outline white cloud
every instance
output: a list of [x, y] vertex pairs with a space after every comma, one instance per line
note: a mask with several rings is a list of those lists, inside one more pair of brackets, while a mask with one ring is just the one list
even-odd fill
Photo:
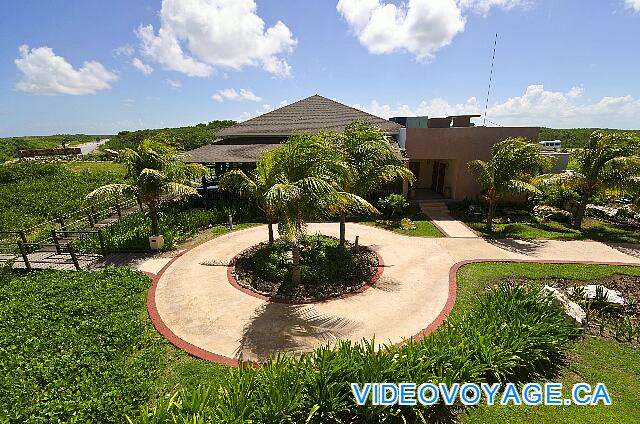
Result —
[[239, 92], [232, 88], [227, 88], [229, 89], [219, 90], [216, 94], [212, 95], [212, 99], [219, 102], [222, 102], [226, 100], [239, 101], [248, 101], [261, 102], [263, 99], [256, 95], [251, 91], [247, 89], [240, 89]]
[[491, 8], [497, 7], [508, 10], [520, 6], [525, 6], [530, 2], [527, 0], [457, 0], [460, 8], [464, 10], [471, 9], [483, 14], [487, 14]]
[[398, 6], [378, 0], [339, 0], [337, 8], [361, 43], [373, 54], [384, 54], [401, 50], [405, 50], [415, 55], [416, 59], [422, 61], [431, 58], [434, 51], [451, 43], [455, 35], [463, 31], [465, 26], [465, 21], [458, 6], [454, 0], [409, 0], [407, 4]]
[[530, 0], [408, 0], [397, 5], [388, 1], [380, 0], [339, 0], [336, 7], [362, 45], [372, 54], [386, 54], [398, 51], [406, 51], [415, 56], [418, 61], [425, 61], [431, 59], [435, 51], [450, 44], [456, 35], [465, 30], [465, 12], [476, 12], [485, 15], [493, 8], [510, 9], [514, 7], [527, 5]]
[[220, 0], [163, 0], [160, 15], [161, 24], [156, 35], [153, 25], [141, 26], [136, 30], [143, 54], [159, 63], [167, 69], [184, 73], [190, 76], [202, 77], [211, 75], [217, 67], [238, 70], [246, 66], [259, 66], [268, 72], [280, 76], [288, 76], [291, 72], [291, 66], [280, 56], [291, 51], [297, 43], [288, 27], [279, 21], [273, 26], [265, 29], [265, 23], [257, 14], [257, 7], [254, 0], [236, 0], [232, 1]]
[[181, 88], [182, 86], [182, 82], [178, 80], [167, 79], [166, 81], [172, 88], [177, 89]]
[[263, 104], [261, 109], [257, 109], [253, 112], [245, 111], [235, 119], [240, 122], [258, 116], [276, 109], [278, 109], [288, 105], [290, 103], [285, 99], [278, 103], [277, 107], [273, 107], [269, 104]]
[[[567, 127], [591, 127], [634, 128], [638, 126], [636, 117], [640, 114], [640, 101], [631, 96], [607, 96], [595, 101], [583, 100], [584, 92], [583, 87], [574, 87], [566, 92], [546, 90], [543, 85], [529, 85], [523, 94], [490, 105], [487, 115], [488, 119], [501, 125]], [[484, 103], [473, 97], [463, 103], [452, 104], [444, 99], [439, 98], [428, 101], [424, 101], [413, 107], [406, 104], [389, 105], [373, 101], [367, 105], [356, 104], [355, 107], [385, 118], [396, 116], [428, 116], [435, 117], [459, 114], [480, 114], [484, 112]], [[477, 121], [482, 122], [481, 118]]]
[[153, 68], [150, 65], [146, 64], [136, 57], [137, 58], [133, 58], [132, 62], [131, 62], [134, 67], [145, 75], [147, 76], [151, 74], [153, 72]]
[[124, 45], [119, 47], [112, 50], [112, 54], [117, 57], [120, 56], [132, 57], [135, 52], [135, 49], [130, 45]]
[[633, 9], [636, 12], [640, 13], [640, 0], [625, 0], [625, 3], [626, 7]]
[[24, 45], [19, 48], [20, 57], [14, 61], [18, 69], [22, 74], [20, 81], [16, 84], [16, 88], [21, 91], [37, 95], [57, 95], [61, 94], [72, 95], [81, 95], [94, 94], [99, 91], [110, 88], [110, 82], [118, 80], [118, 76], [104, 67], [101, 63], [94, 61], [88, 61], [83, 63], [82, 67], [77, 70], [62, 57], [56, 55], [50, 47], [30, 48]]

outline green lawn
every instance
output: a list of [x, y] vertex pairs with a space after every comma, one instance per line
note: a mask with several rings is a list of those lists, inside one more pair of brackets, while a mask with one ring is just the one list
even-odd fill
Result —
[[363, 222], [364, 224], [371, 225], [389, 230], [401, 234], [411, 236], [443, 237], [443, 234], [435, 227], [431, 221], [427, 220], [415, 220], [413, 221], [417, 228], [414, 230], [404, 230], [399, 228], [399, 222], [393, 221], [392, 222], [386, 221], [371, 221]]
[[[613, 402], [611, 406], [582, 407], [574, 405], [557, 407], [507, 406], [482, 406], [475, 408], [468, 408], [460, 417], [460, 421], [467, 423], [545, 423], [553, 422], [564, 423], [640, 423], [640, 409], [638, 405], [638, 393], [640, 393], [640, 356], [636, 346], [620, 343], [599, 337], [585, 336], [572, 343], [567, 354], [568, 365], [551, 380], [563, 383], [566, 395], [574, 383], [581, 382], [593, 384], [601, 382], [606, 385]], [[459, 314], [472, 307], [476, 295], [483, 292], [486, 287], [495, 284], [498, 280], [509, 277], [522, 277], [534, 280], [553, 278], [580, 279], [601, 279], [617, 274], [640, 276], [640, 267], [588, 265], [518, 263], [482, 263], [466, 265], [458, 271], [458, 298], [452, 314]]]
[[529, 217], [525, 217], [517, 220], [512, 218], [510, 223], [500, 218], [494, 223], [492, 232], [486, 231], [485, 222], [479, 217], [471, 218], [465, 214], [455, 213], [456, 218], [461, 220], [478, 233], [485, 237], [500, 238], [538, 238], [572, 240], [589, 240], [634, 243], [640, 243], [640, 231], [627, 230], [608, 223], [589, 218], [584, 219], [582, 230], [574, 229], [568, 224], [552, 221], [541, 222]]
[[125, 166], [123, 164], [110, 161], [73, 161], [66, 164], [66, 168], [74, 172], [82, 172], [86, 171], [91, 172], [110, 172], [124, 176], [126, 172]]

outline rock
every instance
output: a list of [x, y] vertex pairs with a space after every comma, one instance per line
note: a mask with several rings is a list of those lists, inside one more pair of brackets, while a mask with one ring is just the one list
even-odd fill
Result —
[[568, 289], [567, 291], [569, 295], [572, 295], [575, 289], [584, 290], [584, 294], [586, 299], [590, 299], [592, 300], [596, 298], [597, 287], [601, 287], [604, 294], [606, 295], [607, 303], [611, 303], [620, 305], [624, 305], [625, 301], [622, 295], [619, 291], [607, 288], [603, 286], [595, 285], [586, 285]]
[[557, 289], [547, 285], [545, 285], [542, 290], [543, 293], [550, 295], [552, 304], [562, 307], [569, 321], [575, 325], [581, 327], [586, 319], [586, 312], [576, 303], [567, 298], [562, 292]]

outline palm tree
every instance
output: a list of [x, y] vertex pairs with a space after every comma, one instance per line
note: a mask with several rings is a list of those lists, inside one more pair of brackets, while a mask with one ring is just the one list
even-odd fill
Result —
[[[400, 179], [406, 179], [410, 184], [414, 182], [415, 178], [412, 172], [404, 166], [401, 153], [398, 146], [390, 140], [382, 130], [368, 125], [362, 121], [355, 121], [346, 127], [344, 132], [335, 137], [337, 151], [341, 154], [346, 165], [345, 172], [339, 174], [337, 180], [340, 190], [350, 196], [354, 196], [364, 202], [363, 198], [385, 183], [390, 183]], [[350, 211], [340, 210], [340, 243], [345, 244], [345, 230], [346, 214]], [[379, 212], [367, 202], [367, 210]]]
[[622, 189], [638, 185], [640, 171], [640, 159], [637, 155], [640, 149], [640, 145], [637, 138], [625, 133], [606, 133], [595, 131], [591, 135], [585, 148], [575, 154], [575, 169], [567, 170], [558, 174], [541, 175], [537, 181], [538, 185], [564, 185], [577, 191], [579, 195], [579, 203], [574, 215], [573, 227], [577, 229], [581, 228], [587, 205], [593, 200], [596, 195], [608, 189]]
[[271, 151], [273, 155], [274, 184], [265, 191], [264, 198], [270, 210], [276, 212], [278, 219], [278, 229], [282, 238], [290, 242], [292, 247], [292, 284], [299, 284], [301, 279], [300, 272], [300, 258], [299, 239], [303, 237], [307, 219], [311, 217], [330, 217], [337, 210], [357, 209], [376, 210], [362, 199], [347, 193], [339, 191], [331, 181], [338, 175], [345, 172], [346, 166], [342, 161], [341, 155], [335, 150], [331, 134], [320, 133], [318, 134], [300, 134], [291, 137], [279, 147]]
[[505, 194], [514, 193], [540, 193], [538, 189], [530, 183], [533, 176], [544, 169], [548, 169], [551, 165], [550, 159], [542, 157], [539, 152], [539, 147], [523, 138], [508, 138], [494, 145], [492, 152], [492, 157], [489, 161], [473, 160], [468, 163], [470, 170], [476, 174], [479, 182], [483, 188], [483, 196], [488, 205], [488, 210], [486, 222], [486, 230], [492, 231], [493, 218], [495, 213], [496, 205]]
[[182, 198], [198, 194], [192, 182], [207, 173], [207, 169], [199, 164], [185, 164], [177, 159], [175, 150], [171, 147], [156, 140], [143, 140], [135, 149], [124, 149], [119, 156], [127, 169], [127, 177], [133, 180], [131, 184], [109, 184], [96, 189], [87, 195], [87, 200], [98, 200], [115, 196], [132, 195], [136, 197], [140, 203], [147, 205], [152, 225], [152, 235], [159, 236], [158, 212], [160, 205], [164, 201]]
[[256, 165], [256, 169], [249, 177], [241, 170], [231, 170], [222, 175], [219, 182], [221, 188], [231, 191], [236, 191], [243, 195], [248, 195], [252, 197], [258, 207], [265, 215], [268, 224], [269, 244], [273, 244], [274, 240], [273, 224], [277, 221], [277, 212], [265, 197], [267, 192], [276, 182], [276, 175], [274, 171], [274, 163], [275, 155], [273, 151], [269, 151], [262, 154]]

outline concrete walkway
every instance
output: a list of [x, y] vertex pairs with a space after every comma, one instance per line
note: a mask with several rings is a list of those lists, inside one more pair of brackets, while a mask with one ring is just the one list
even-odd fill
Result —
[[[640, 251], [637, 247], [627, 246], [622, 249], [595, 242], [538, 240], [528, 241], [504, 240], [485, 240], [481, 238], [426, 238], [405, 236], [370, 226], [348, 223], [346, 228], [348, 240], [360, 235], [360, 243], [377, 251], [384, 261], [384, 272], [374, 286], [354, 296], [306, 305], [290, 305], [265, 301], [242, 292], [231, 285], [227, 277], [227, 263], [239, 252], [252, 245], [266, 240], [267, 232], [265, 225], [226, 234], [199, 245], [177, 257], [152, 264], [154, 270], [164, 263], [164, 268], [159, 272], [149, 293], [150, 314], [157, 328], [176, 345], [200, 357], [233, 365], [238, 360], [262, 360], [275, 352], [301, 352], [310, 350], [319, 343], [331, 343], [339, 339], [361, 340], [375, 338], [378, 343], [396, 343], [434, 328], [442, 322], [455, 301], [455, 285], [450, 284], [450, 271], [457, 262], [478, 259], [503, 259], [615, 262], [633, 264], [640, 264], [640, 259], [626, 253]], [[338, 224], [309, 224], [308, 233], [338, 236]]]
[[447, 205], [441, 201], [428, 201], [419, 203], [422, 212], [431, 219], [432, 223], [447, 237], [477, 238], [479, 236], [462, 222], [454, 219], [450, 214]]

